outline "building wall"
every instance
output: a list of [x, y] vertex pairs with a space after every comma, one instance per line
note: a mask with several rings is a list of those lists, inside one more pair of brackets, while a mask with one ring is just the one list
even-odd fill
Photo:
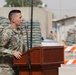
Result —
[[[50, 15], [50, 13], [52, 13], [51, 11], [46, 12], [48, 13], [48, 16], [47, 16], [48, 18], [47, 18], [47, 23], [49, 23], [46, 25], [47, 26], [47, 32], [48, 34], [47, 34], [47, 37], [50, 34], [50, 31], [52, 30], [52, 22], [51, 21], [52, 21], [52, 17], [51, 18], [52, 14]], [[47, 25], [48, 25], [48, 26]]]
[[[34, 7], [33, 10], [33, 20], [35, 21], [36, 20], [40, 22], [41, 34], [45, 39], [46, 37], [50, 32], [52, 27], [52, 14], [50, 10], [45, 10], [47, 9], [43, 8]], [[22, 11], [22, 15], [25, 20], [31, 20], [31, 8], [29, 7], [2, 7], [4, 8], [0, 8], [0, 16], [2, 16], [8, 18], [8, 14], [10, 10], [14, 9], [18, 9]]]
[[66, 40], [68, 33], [69, 29], [75, 29], [75, 24], [74, 23], [76, 20], [76, 18], [73, 19], [65, 20], [65, 24], [62, 26], [61, 26], [62, 38], [62, 39]]
[[[66, 40], [69, 29], [75, 29], [75, 24], [76, 18], [72, 18], [72, 19], [65, 20], [63, 21], [59, 21], [58, 23], [56, 22], [53, 23], [53, 28], [54, 26], [53, 30], [54, 32], [58, 30], [57, 29], [59, 30], [58, 33], [59, 31], [59, 35], [56, 36], [59, 36], [59, 41], [60, 39], [65, 41]], [[58, 29], [57, 27], [58, 27], [57, 25], [59, 24], [59, 27]], [[61, 23], [64, 22], [63, 24]], [[55, 27], [56, 26], [56, 28]]]

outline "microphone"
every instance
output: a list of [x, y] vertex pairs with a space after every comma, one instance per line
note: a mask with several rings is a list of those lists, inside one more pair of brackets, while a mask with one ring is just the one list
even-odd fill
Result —
[[29, 25], [25, 24], [26, 33], [28, 30], [28, 26]]
[[29, 25], [25, 24], [25, 28], [27, 37], [27, 49], [28, 61], [29, 71], [31, 68], [31, 64], [30, 55], [29, 44], [28, 33], [28, 26]]

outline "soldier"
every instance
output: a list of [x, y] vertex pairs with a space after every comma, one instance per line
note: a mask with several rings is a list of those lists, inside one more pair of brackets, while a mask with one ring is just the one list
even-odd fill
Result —
[[50, 35], [46, 38], [53, 40], [54, 40], [53, 31], [50, 31]]
[[71, 29], [68, 31], [68, 35], [66, 41], [66, 45], [71, 46], [74, 44], [76, 44], [76, 34], [75, 30]]
[[8, 17], [10, 21], [10, 24], [7, 28], [3, 29], [2, 39], [1, 39], [0, 54], [0, 75], [15, 75], [15, 73], [12, 67], [13, 67], [13, 59], [12, 61], [13, 57], [13, 56], [17, 58], [18, 59], [20, 59], [23, 51], [23, 45], [24, 47], [22, 35], [20, 28], [18, 27], [21, 26], [23, 22], [22, 15], [20, 10], [11, 10], [9, 13]]

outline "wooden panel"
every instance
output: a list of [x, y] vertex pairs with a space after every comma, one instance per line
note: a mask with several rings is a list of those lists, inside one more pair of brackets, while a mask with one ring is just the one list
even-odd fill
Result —
[[61, 62], [62, 61], [63, 63], [64, 57], [64, 51], [62, 51], [62, 48], [46, 48], [48, 49], [44, 49], [43, 54], [43, 63], [52, 63]]
[[48, 70], [44, 70], [43, 73], [45, 75], [58, 75], [58, 69], [52, 69]]
[[[41, 62], [41, 53], [39, 52], [42, 52], [38, 49], [34, 49], [36, 50], [31, 50], [30, 53], [30, 58], [32, 65], [33, 63], [36, 64], [40, 64]], [[14, 65], [19, 65], [24, 64], [22, 65], [28, 64], [28, 56], [27, 52], [24, 52], [21, 58], [22, 59], [18, 59], [14, 58]]]
[[30, 53], [31, 61], [32, 65], [33, 63], [36, 64], [34, 63], [40, 64], [42, 59], [42, 54], [40, 49], [34, 49], [36, 50], [32, 50]]

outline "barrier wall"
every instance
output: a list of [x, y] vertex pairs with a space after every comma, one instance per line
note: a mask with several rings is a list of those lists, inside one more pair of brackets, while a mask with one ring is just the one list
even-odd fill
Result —
[[65, 46], [64, 49], [64, 65], [67, 65], [76, 64], [76, 46]]

